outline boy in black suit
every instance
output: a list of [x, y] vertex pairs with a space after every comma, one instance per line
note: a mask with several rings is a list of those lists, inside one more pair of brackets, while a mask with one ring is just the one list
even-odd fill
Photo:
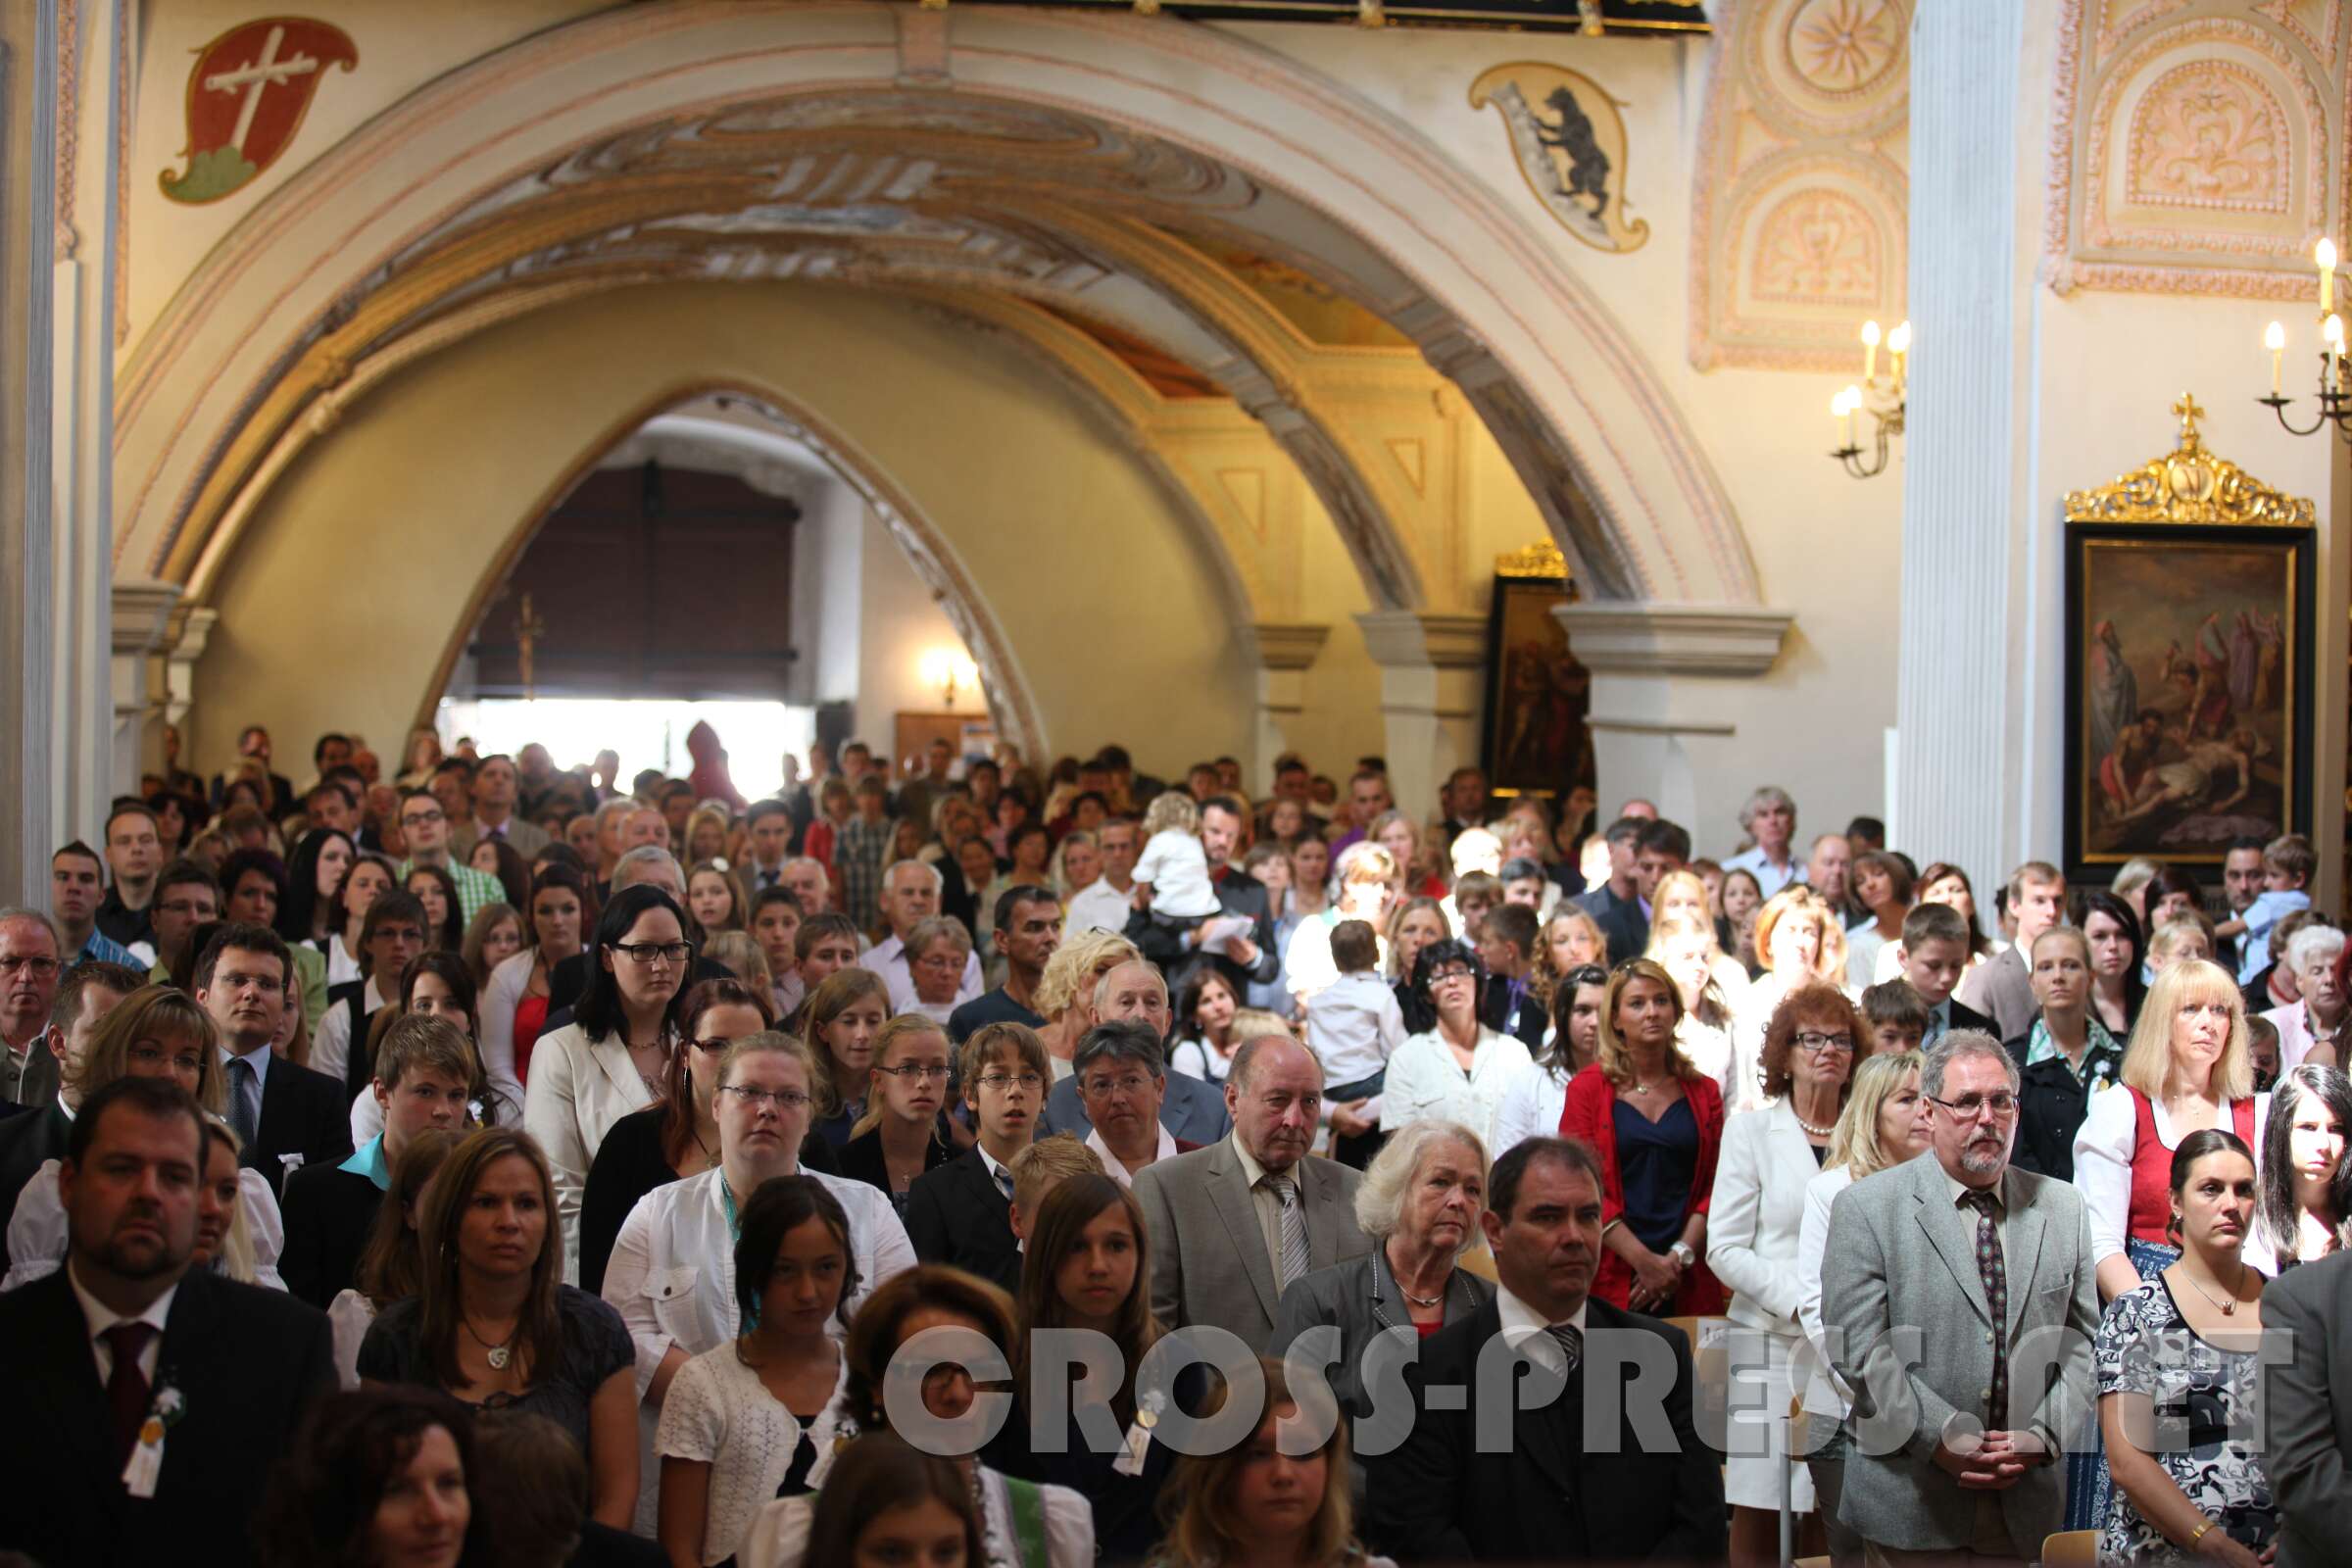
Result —
[[1013, 1158], [1032, 1142], [1051, 1078], [1051, 1061], [1036, 1032], [1022, 1023], [1001, 1022], [980, 1026], [964, 1043], [958, 1056], [959, 1081], [979, 1131], [974, 1147], [918, 1178], [909, 1186], [905, 1218], [910, 1241], [922, 1262], [951, 1264], [1013, 1290], [1017, 1287], [1020, 1261], [1016, 1238], [1009, 1225]]
[[68, 1266], [0, 1298], [0, 1332], [11, 1348], [21, 1411], [40, 1416], [0, 1423], [0, 1545], [53, 1563], [131, 1566], [180, 1558], [195, 1542], [208, 1564], [248, 1562], [248, 1524], [270, 1471], [312, 1404], [335, 1388], [330, 1330], [324, 1315], [284, 1296], [191, 1268], [204, 1140], [202, 1113], [191, 1096], [168, 1079], [124, 1076], [94, 1093], [77, 1111], [58, 1183], [69, 1225]]
[[281, 1195], [286, 1171], [307, 1164], [334, 1164], [352, 1153], [348, 1098], [337, 1080], [274, 1056], [270, 1045], [290, 1002], [291, 956], [283, 940], [267, 926], [233, 921], [220, 927], [203, 949], [194, 977], [194, 997], [219, 1027], [228, 1086], [226, 1119], [243, 1144], [242, 1165], [261, 1171], [275, 1196]]

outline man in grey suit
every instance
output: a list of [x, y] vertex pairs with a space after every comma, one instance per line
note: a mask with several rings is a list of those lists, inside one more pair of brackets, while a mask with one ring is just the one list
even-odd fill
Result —
[[1921, 1090], [1931, 1108], [1931, 1152], [1855, 1184], [1833, 1206], [1823, 1276], [1823, 1316], [1837, 1368], [1857, 1394], [1840, 1515], [1888, 1564], [2023, 1561], [2062, 1523], [2066, 1492], [2060, 1441], [2082, 1430], [2091, 1405], [2091, 1348], [2099, 1318], [2085, 1205], [2075, 1187], [2009, 1167], [2017, 1117], [2018, 1068], [1996, 1040], [1978, 1030], [1949, 1032], [1927, 1055]]
[[2014, 871], [2007, 885], [2007, 908], [2017, 930], [2014, 944], [1989, 961], [1973, 966], [1951, 994], [1961, 1005], [1993, 1019], [2004, 1041], [2028, 1032], [2039, 1012], [2029, 976], [2029, 961], [2034, 938], [2063, 919], [2067, 890], [2063, 873], [2045, 861], [2027, 861]]
[[1234, 1133], [1209, 1147], [1148, 1165], [1133, 1183], [1150, 1232], [1152, 1310], [1166, 1328], [1207, 1324], [1229, 1330], [1261, 1355], [1271, 1342], [1281, 1291], [1300, 1276], [1368, 1252], [1372, 1245], [1355, 1220], [1354, 1200], [1359, 1173], [1335, 1161], [1307, 1154], [1321, 1115], [1322, 1071], [1314, 1055], [1285, 1034], [1251, 1038], [1238, 1051], [1224, 1090]]
[[2352, 1516], [2352, 1252], [2338, 1252], [2285, 1271], [2263, 1291], [2261, 1306], [2264, 1322], [2264, 1398], [2270, 1425], [2264, 1466], [2278, 1507], [2276, 1568], [2315, 1568], [2342, 1561], [2344, 1525]]

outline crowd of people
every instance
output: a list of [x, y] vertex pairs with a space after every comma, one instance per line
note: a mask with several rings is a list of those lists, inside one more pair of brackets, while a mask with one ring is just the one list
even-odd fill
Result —
[[2346, 937], [2310, 901], [2314, 852], [2298, 835], [2232, 845], [2211, 889], [2184, 867], [2133, 860], [2095, 890], [2028, 860], [1982, 904], [1963, 869], [1892, 850], [1869, 818], [1802, 842], [1788, 793], [1757, 788], [1712, 858], [1640, 799], [1601, 818], [1591, 789], [1503, 797], [1459, 768], [1425, 816], [1396, 801], [1377, 757], [1336, 781], [1286, 756], [1256, 799], [1231, 758], [1153, 780], [1117, 747], [1038, 769], [1008, 755], [887, 760], [819, 743], [776, 799], [743, 801], [707, 735], [690, 779], [477, 752], [419, 729], [391, 769], [350, 736], [321, 736], [299, 791], [257, 727], [210, 782], [171, 767], [54, 858], [48, 899], [0, 909], [0, 1332], [16, 1357], [20, 1418], [0, 1429], [0, 1546], [41, 1563], [144, 1563], [172, 1548], [260, 1563], [1243, 1567], [1553, 1560], [1779, 1563], [1785, 1545], [1852, 1564], [2032, 1560], [2060, 1530], [2095, 1532], [2100, 1561], [2333, 1562], [2329, 1514], [2351, 1500], [2352, 1285]]

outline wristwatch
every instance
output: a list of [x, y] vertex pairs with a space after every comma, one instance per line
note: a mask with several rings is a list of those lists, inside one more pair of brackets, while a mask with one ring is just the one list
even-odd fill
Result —
[[1669, 1254], [1687, 1270], [1695, 1263], [1695, 1252], [1687, 1242], [1677, 1240], [1669, 1249]]

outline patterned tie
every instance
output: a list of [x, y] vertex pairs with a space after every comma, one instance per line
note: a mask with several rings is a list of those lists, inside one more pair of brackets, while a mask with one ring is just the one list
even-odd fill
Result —
[[150, 1386], [138, 1359], [158, 1331], [148, 1323], [126, 1320], [105, 1330], [102, 1337], [108, 1342], [113, 1361], [106, 1392], [117, 1428], [119, 1460], [128, 1458], [149, 1409]]
[[228, 1066], [229, 1084], [229, 1121], [243, 1148], [250, 1150], [254, 1144], [258, 1128], [259, 1089], [255, 1071], [249, 1060], [241, 1056], [232, 1058]]
[[1566, 1374], [1572, 1377], [1581, 1364], [1583, 1348], [1583, 1334], [1573, 1323], [1562, 1323], [1549, 1326], [1546, 1332], [1559, 1347], [1564, 1358]]
[[1995, 1196], [1988, 1190], [1967, 1194], [1960, 1201], [1977, 1213], [1976, 1254], [1983, 1290], [1991, 1315], [1993, 1362], [1986, 1403], [1986, 1427], [1993, 1431], [2007, 1428], [2008, 1372], [2006, 1343], [2007, 1291], [2005, 1265], [2000, 1240]]
[[1285, 1288], [1309, 1270], [1309, 1248], [1303, 1209], [1295, 1180], [1287, 1175], [1267, 1178], [1280, 1204], [1279, 1236], [1280, 1250], [1280, 1287]]
[[1014, 1198], [1014, 1180], [1008, 1168], [1000, 1166], [994, 1168], [993, 1175], [995, 1182], [1008, 1201]]

